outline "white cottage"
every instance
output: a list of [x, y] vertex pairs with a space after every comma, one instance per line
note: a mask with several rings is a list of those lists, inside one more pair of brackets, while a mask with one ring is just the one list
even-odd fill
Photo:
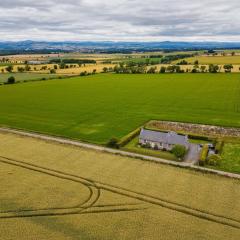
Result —
[[142, 128], [139, 139], [139, 144], [143, 146], [149, 145], [151, 148], [156, 149], [165, 149], [169, 151], [176, 145], [181, 145], [185, 147], [187, 150], [189, 147], [189, 142], [188, 137], [184, 135], [180, 135], [174, 132], [164, 132], [154, 131], [143, 129]]

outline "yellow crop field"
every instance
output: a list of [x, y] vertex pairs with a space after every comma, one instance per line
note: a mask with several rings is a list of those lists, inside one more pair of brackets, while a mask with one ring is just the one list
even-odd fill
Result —
[[[198, 56], [190, 58], [186, 58], [185, 60], [192, 64], [197, 60], [199, 61], [199, 64], [221, 64], [219, 65], [230, 64], [239, 65], [240, 63], [240, 56], [238, 55], [234, 56]], [[175, 61], [178, 62], [180, 61]]]
[[[56, 71], [57, 74], [77, 75], [81, 73], [82, 72], [86, 71], [90, 73], [94, 71], [92, 70], [96, 69], [97, 74], [98, 73], [102, 72], [104, 67], [108, 67], [107, 68], [116, 66], [114, 65], [116, 64], [104, 64], [98, 63], [100, 64], [86, 64], [79, 67], [79, 65], [75, 64], [67, 64], [69, 68], [61, 69], [58, 68]], [[31, 69], [32, 70], [27, 72], [40, 73], [49, 73], [51, 69], [54, 69], [54, 65], [58, 65], [56, 64], [41, 64], [37, 65], [29, 65]], [[18, 67], [22, 67], [25, 68], [25, 65], [13, 65], [13, 72], [18, 72]], [[4, 73], [8, 72], [6, 70], [6, 66], [0, 66], [0, 75], [3, 70]]]
[[179, 239], [188, 240], [197, 239], [238, 240], [240, 235], [240, 186], [239, 181], [218, 176], [205, 174], [173, 167], [81, 148], [0, 132], [0, 240], [19, 239], [46, 239], [50, 240], [89, 239], [138, 239], [162, 239], [166, 240]]

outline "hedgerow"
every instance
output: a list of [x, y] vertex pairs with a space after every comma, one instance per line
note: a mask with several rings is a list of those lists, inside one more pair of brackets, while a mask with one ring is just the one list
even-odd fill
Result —
[[206, 162], [208, 154], [209, 149], [208, 145], [204, 145], [201, 152], [200, 157], [199, 164], [200, 166], [204, 166]]
[[122, 147], [126, 145], [128, 143], [138, 135], [140, 134], [141, 128], [138, 128], [136, 129], [125, 136], [119, 140], [117, 144], [119, 146], [117, 147]]

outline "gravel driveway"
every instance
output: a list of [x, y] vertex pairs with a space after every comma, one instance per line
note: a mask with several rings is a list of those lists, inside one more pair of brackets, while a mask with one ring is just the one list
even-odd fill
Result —
[[189, 149], [189, 150], [185, 157], [184, 162], [193, 164], [197, 164], [199, 160], [199, 157], [201, 149], [200, 148], [198, 144], [195, 144], [191, 143]]

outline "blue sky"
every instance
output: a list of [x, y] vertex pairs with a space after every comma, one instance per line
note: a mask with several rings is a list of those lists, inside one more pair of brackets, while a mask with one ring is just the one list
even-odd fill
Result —
[[148, 41], [240, 41], [240, 0], [234, 0], [229, 1], [221, 0], [145, 0], [111, 0], [40, 0], [1, 0], [0, 5], [0, 40], [24, 40], [28, 39], [35, 40], [55, 40], [59, 41], [68, 40], [77, 40], [75, 41], [88, 40]]

